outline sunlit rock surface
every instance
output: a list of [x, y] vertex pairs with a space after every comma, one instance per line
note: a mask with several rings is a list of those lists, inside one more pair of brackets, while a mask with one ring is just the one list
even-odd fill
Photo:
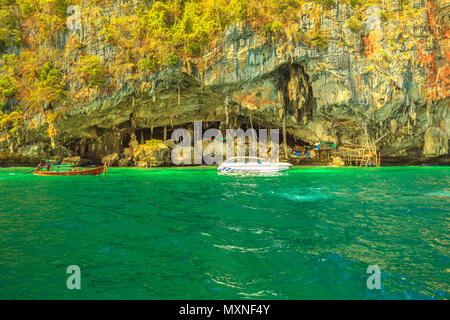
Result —
[[[175, 128], [183, 127], [193, 132], [193, 121], [203, 121], [205, 131], [209, 127], [224, 128], [282, 128], [284, 118], [290, 144], [298, 143], [309, 144], [324, 141], [341, 144], [376, 144], [384, 163], [417, 163], [424, 162], [449, 163], [448, 142], [450, 130], [449, 99], [450, 76], [449, 57], [449, 6], [447, 1], [413, 0], [408, 8], [402, 7], [401, 1], [389, 1], [379, 6], [367, 6], [362, 13], [364, 22], [360, 30], [352, 31], [345, 22], [357, 13], [350, 5], [337, 3], [334, 8], [316, 16], [310, 16], [317, 9], [315, 4], [307, 2], [299, 15], [298, 24], [291, 29], [299, 31], [270, 34], [255, 30], [248, 24], [236, 23], [227, 28], [222, 39], [201, 58], [187, 60], [136, 82], [124, 79], [114, 92], [99, 92], [90, 97], [78, 100], [74, 108], [55, 120], [56, 135], [49, 139], [48, 126], [41, 112], [26, 120], [28, 128], [9, 138], [5, 132], [0, 135], [0, 164], [11, 164], [11, 160], [29, 163], [44, 155], [61, 157], [76, 156], [98, 162], [106, 156], [116, 153], [119, 157], [113, 164], [143, 166], [168, 165], [166, 150], [161, 155], [141, 149], [138, 156], [126, 154], [153, 138], [167, 140]], [[113, 63], [114, 47], [104, 45], [92, 26], [83, 25], [80, 34], [89, 52]], [[312, 29], [316, 21], [321, 31], [326, 32], [328, 41], [325, 48], [307, 45], [298, 34]], [[73, 30], [60, 34], [56, 45], [64, 50], [65, 42]], [[383, 19], [381, 12], [389, 12], [390, 19]], [[110, 10], [118, 10], [113, 4]], [[77, 90], [74, 79], [73, 90]]]

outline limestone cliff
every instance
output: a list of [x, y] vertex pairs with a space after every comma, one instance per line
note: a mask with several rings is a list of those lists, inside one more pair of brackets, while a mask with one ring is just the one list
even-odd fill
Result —
[[[288, 144], [310, 144], [321, 141], [343, 144], [376, 144], [384, 163], [449, 163], [450, 116], [449, 111], [450, 68], [449, 64], [450, 54], [449, 43], [450, 5], [448, 1], [413, 0], [403, 3], [399, 0], [386, 0], [367, 5], [354, 6], [346, 1], [334, 1], [327, 7], [312, 1], [304, 1], [292, 13], [296, 16], [286, 27], [262, 29], [247, 19], [230, 23], [200, 55], [183, 57], [175, 63], [144, 74], [123, 61], [123, 50], [116, 44], [109, 43], [101, 31], [105, 22], [101, 19], [82, 19], [81, 30], [59, 30], [42, 45], [52, 45], [59, 55], [59, 62], [67, 83], [65, 102], [46, 105], [24, 114], [23, 125], [11, 132], [11, 125], [5, 125], [0, 136], [0, 164], [33, 163], [41, 157], [78, 155], [95, 163], [112, 152], [122, 156], [131, 143], [141, 143], [151, 138], [170, 138], [171, 131], [178, 127], [192, 128], [193, 121], [202, 120], [206, 127], [281, 128], [285, 122]], [[73, 71], [83, 55], [96, 56], [111, 71], [114, 66], [122, 66], [120, 75], [101, 86], [89, 87]], [[86, 5], [81, 8], [91, 16], [114, 17], [134, 9], [139, 1], [109, 1], [102, 7], [94, 9]], [[6, 51], [19, 53], [23, 48], [11, 46]], [[74, 40], [82, 44], [74, 49]], [[49, 119], [49, 113], [57, 115]]]

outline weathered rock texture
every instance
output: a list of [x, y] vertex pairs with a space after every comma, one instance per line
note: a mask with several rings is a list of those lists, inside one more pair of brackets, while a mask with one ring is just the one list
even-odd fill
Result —
[[[270, 34], [256, 31], [245, 23], [233, 24], [227, 29], [221, 42], [200, 59], [189, 60], [155, 74], [151, 77], [132, 84], [124, 80], [122, 88], [86, 103], [82, 103], [53, 122], [58, 131], [51, 142], [46, 125], [40, 113], [33, 118], [34, 128], [29, 127], [15, 136], [0, 141], [1, 161], [32, 163], [41, 157], [77, 155], [95, 162], [112, 153], [120, 155], [119, 165], [133, 164], [132, 157], [124, 154], [132, 143], [142, 143], [150, 138], [169, 139], [173, 129], [181, 126], [192, 130], [192, 122], [202, 120], [205, 127], [280, 128], [285, 120], [289, 144], [314, 143], [320, 141], [334, 142], [338, 145], [375, 143], [382, 154], [382, 163], [418, 163], [422, 162], [449, 163], [448, 140], [450, 136], [449, 91], [449, 6], [447, 1], [412, 0], [412, 15], [405, 20], [400, 19], [402, 7], [400, 1], [393, 0], [380, 7], [368, 7], [364, 13], [364, 23], [360, 31], [352, 31], [345, 22], [356, 14], [349, 5], [338, 5], [319, 16], [319, 28], [328, 35], [326, 48], [308, 47], [302, 38], [286, 33]], [[80, 36], [92, 53], [110, 59], [113, 48], [103, 47], [88, 26], [83, 26]], [[307, 13], [299, 15], [298, 32], [307, 32], [315, 24]], [[134, 165], [148, 166], [148, 157], [158, 157], [143, 150]], [[315, 4], [307, 3], [303, 12], [315, 10]], [[381, 16], [381, 10], [392, 15], [386, 22]], [[158, 164], [166, 165], [162, 159]]]

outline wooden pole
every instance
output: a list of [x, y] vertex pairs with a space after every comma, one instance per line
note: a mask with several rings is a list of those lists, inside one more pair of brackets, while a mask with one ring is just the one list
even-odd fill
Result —
[[287, 145], [286, 128], [286, 119], [285, 112], [283, 112], [282, 128], [283, 140], [283, 146], [285, 157], [288, 158], [287, 149]]
[[250, 112], [249, 114], [249, 118], [252, 131], [252, 138], [255, 144], [256, 143], [257, 143], [255, 135], [255, 132], [253, 127], [252, 116]]

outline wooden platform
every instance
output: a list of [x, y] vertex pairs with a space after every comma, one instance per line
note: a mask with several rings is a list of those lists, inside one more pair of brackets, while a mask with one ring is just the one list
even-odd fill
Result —
[[381, 162], [381, 156], [380, 152], [377, 152], [375, 146], [343, 146], [339, 147], [335, 153], [335, 155], [341, 157], [345, 163], [346, 166], [379, 167]]

